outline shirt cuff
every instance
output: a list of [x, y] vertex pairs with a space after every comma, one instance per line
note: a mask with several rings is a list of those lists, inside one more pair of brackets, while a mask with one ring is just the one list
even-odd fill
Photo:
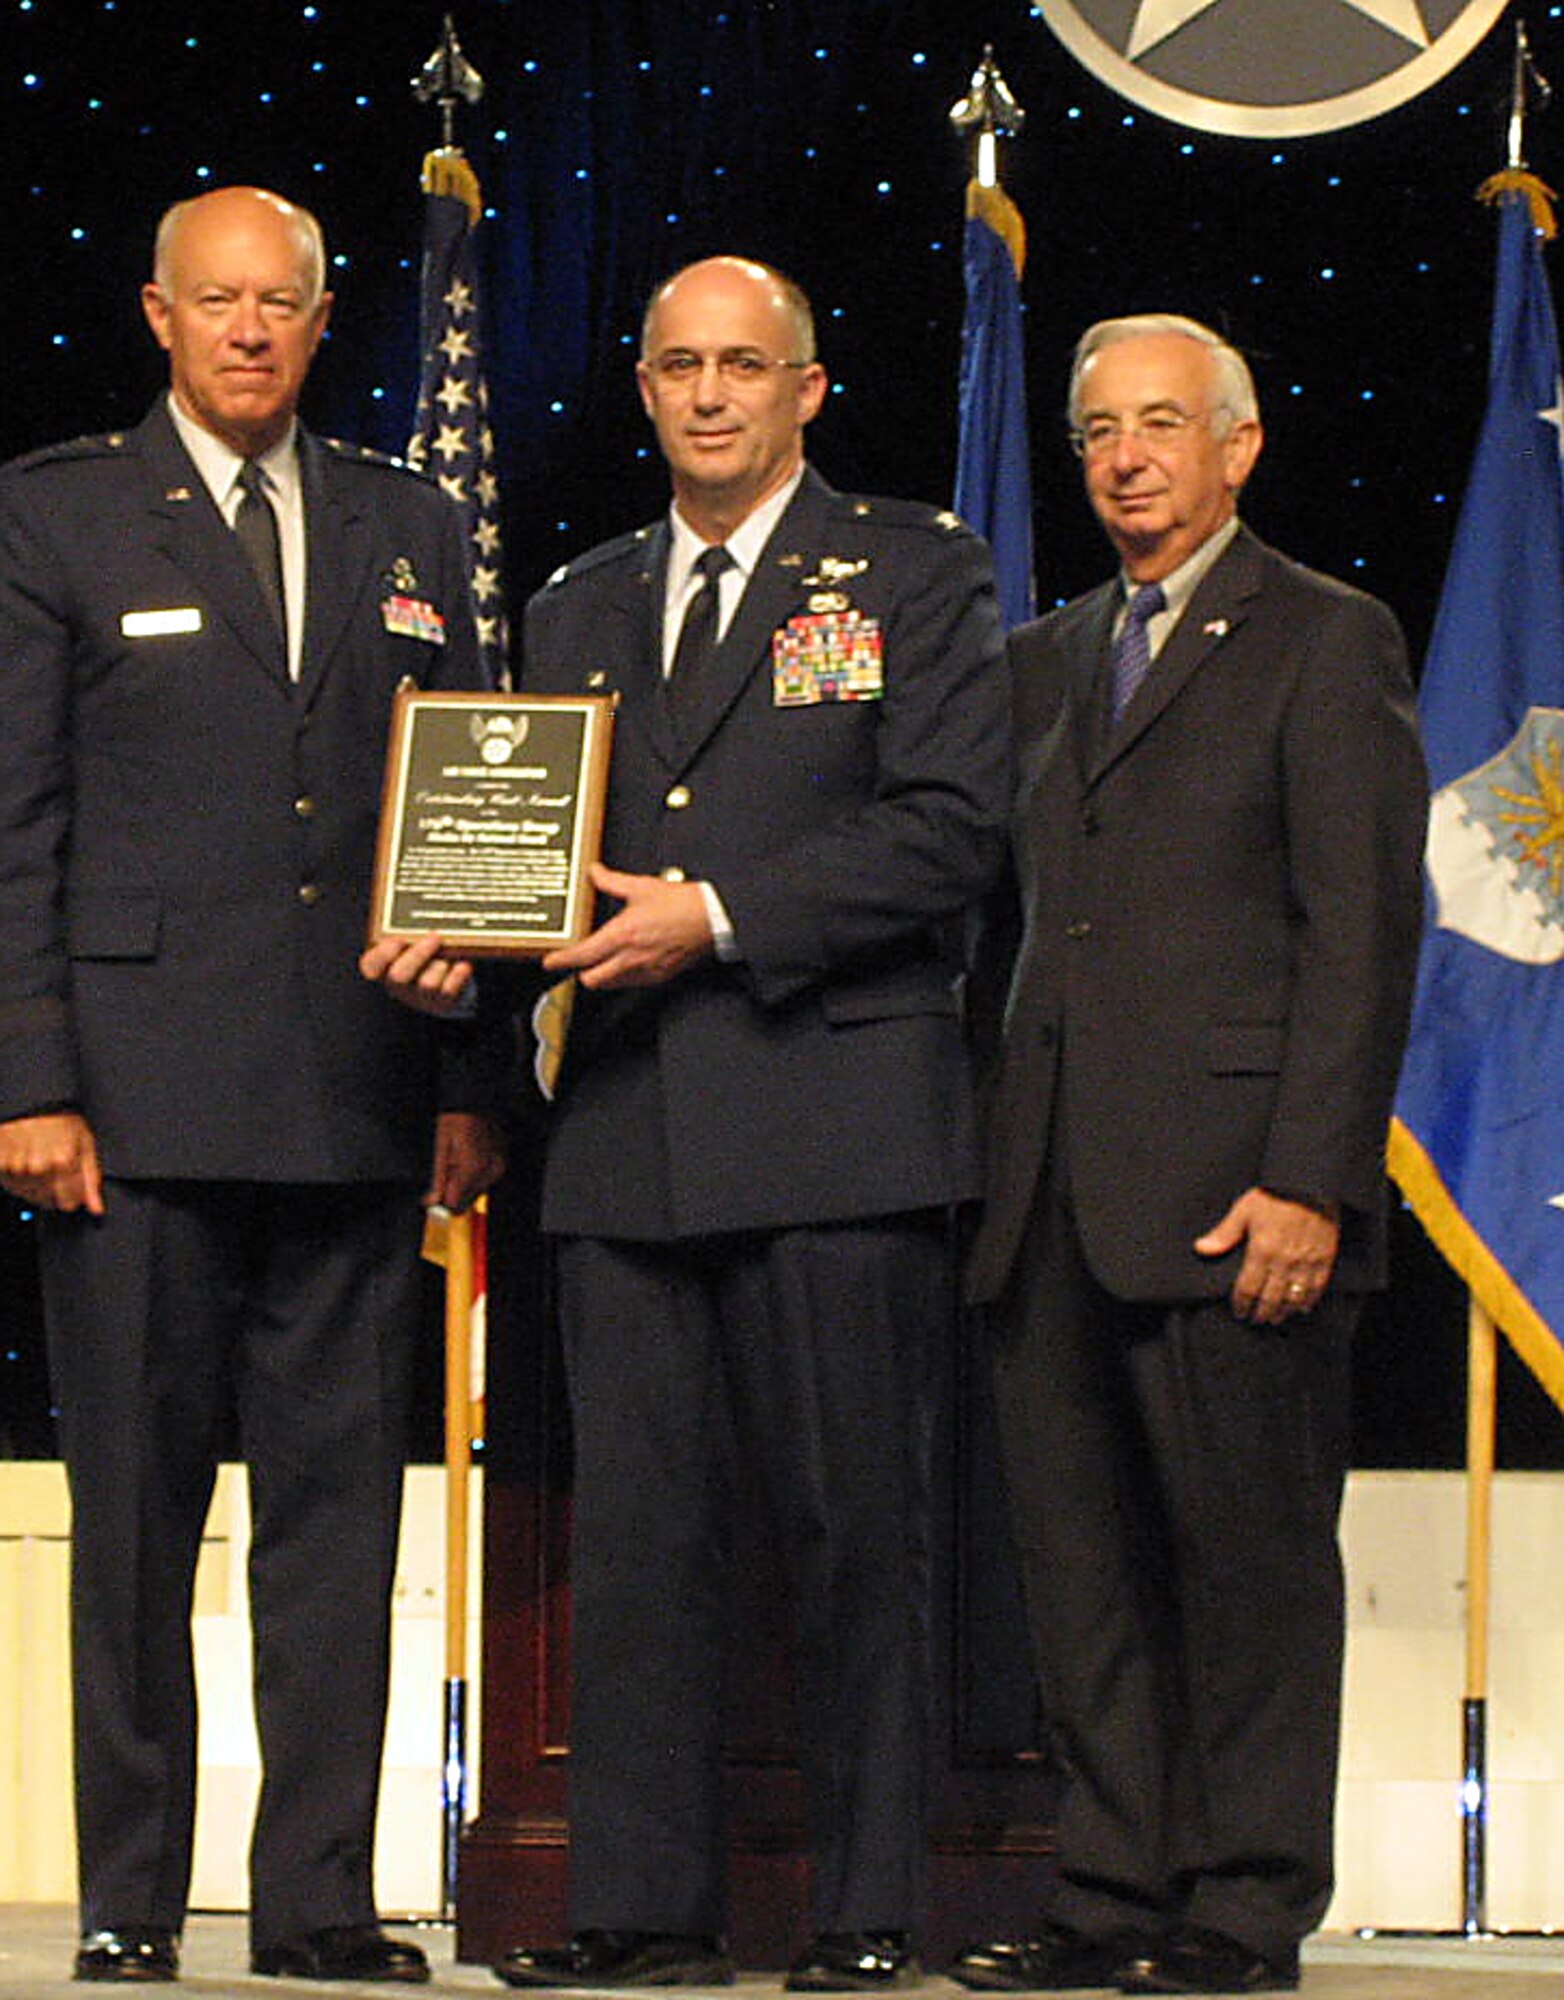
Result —
[[715, 953], [720, 962], [731, 963], [741, 960], [742, 954], [730, 920], [718, 893], [712, 884], [702, 881], [696, 884], [702, 895], [712, 935]]

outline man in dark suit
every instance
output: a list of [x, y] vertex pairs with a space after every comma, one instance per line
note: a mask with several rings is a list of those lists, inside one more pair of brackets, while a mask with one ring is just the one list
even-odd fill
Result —
[[378, 1929], [371, 1874], [405, 1430], [417, 1316], [420, 1196], [461, 1207], [499, 1172], [497, 1039], [479, 1026], [421, 1023], [358, 979], [390, 703], [400, 681], [464, 688], [480, 681], [454, 511], [435, 489], [387, 461], [305, 436], [294, 409], [330, 307], [319, 225], [270, 193], [233, 187], [179, 205], [164, 218], [144, 311], [170, 361], [171, 391], [136, 430], [42, 450], [0, 472], [0, 1123], [0, 1185], [42, 1211], [41, 1268], [54, 1388], [74, 1507], [72, 1593], [81, 1980], [173, 1980], [191, 1865], [196, 1726], [189, 1615], [204, 1516], [231, 1420], [250, 1473], [256, 1707], [264, 1776], [251, 1856], [253, 1966], [263, 1974], [425, 1980], [424, 1954]]
[[1346, 1464], [1349, 1341], [1364, 1292], [1384, 1282], [1383, 1145], [1407, 1015], [1418, 933], [1425, 786], [1400, 633], [1382, 604], [1281, 558], [1239, 525], [1235, 504], [1262, 444], [1253, 386], [1242, 357], [1197, 323], [1151, 315], [1093, 327], [1078, 347], [1070, 410], [1090, 500], [1122, 560], [1122, 577], [1011, 636], [1023, 747], [1014, 839], [1024, 921], [994, 1081], [988, 1204], [974, 1259], [972, 1290], [994, 1308], [996, 1392], [1045, 1717], [1064, 1772], [1056, 1868], [1037, 1935], [964, 1952], [954, 1975], [979, 1990], [1118, 1986], [1130, 1992], [1243, 1992], [1295, 1986], [1299, 1945], [1328, 1902], [1343, 1613], [1337, 1522]]
[[[815, 1937], [788, 1975], [793, 1988], [869, 1991], [906, 1982], [922, 1866], [922, 1767], [928, 1720], [929, 1457], [933, 1385], [952, 1319], [950, 1208], [975, 1193], [973, 1130], [960, 1022], [960, 921], [999, 870], [1010, 781], [1008, 707], [990, 565], [984, 546], [949, 514], [835, 493], [803, 463], [802, 434], [827, 390], [806, 300], [774, 271], [733, 257], [691, 266], [656, 292], [644, 329], [639, 387], [673, 477], [671, 516], [573, 562], [529, 606], [524, 650], [528, 691], [618, 695], [597, 930], [547, 963], [579, 980], [548, 1150], [543, 1223], [554, 1236], [576, 1441], [570, 1943], [513, 1950], [497, 1969], [513, 1985], [651, 1984], [725, 1979], [720, 1707], [726, 1615], [724, 1427], [762, 1481], [785, 1557], [798, 1633], [800, 1744], [813, 1816]], [[437, 998], [452, 969], [411, 950], [392, 977]], [[702, 658], [689, 652], [705, 611], [714, 614]]]

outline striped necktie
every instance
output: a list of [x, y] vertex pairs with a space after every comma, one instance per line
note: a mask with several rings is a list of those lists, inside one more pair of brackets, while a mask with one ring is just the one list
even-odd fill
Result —
[[1123, 625], [1114, 644], [1112, 656], [1112, 693], [1114, 722], [1120, 720], [1149, 670], [1151, 658], [1148, 624], [1150, 619], [1166, 608], [1166, 597], [1160, 582], [1139, 587], [1131, 598]]

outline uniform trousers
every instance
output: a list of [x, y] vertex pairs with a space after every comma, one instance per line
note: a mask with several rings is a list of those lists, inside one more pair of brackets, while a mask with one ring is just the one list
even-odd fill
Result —
[[1094, 1936], [1178, 1918], [1222, 1932], [1281, 1965], [1322, 1917], [1329, 1896], [1345, 1601], [1337, 1529], [1347, 1463], [1349, 1347], [1361, 1301], [1328, 1293], [1310, 1314], [1273, 1327], [1241, 1322], [1223, 1299], [1140, 1305], [1111, 1296], [1088, 1270], [1068, 1202], [1041, 1191], [995, 1326], [996, 1399], [1045, 1721], [1066, 1777], [1058, 1814], [1058, 1874], [1045, 1914]]
[[571, 1771], [571, 1924], [721, 1935], [726, 1914], [723, 1754], [724, 1662], [732, 1622], [729, 1595], [735, 1451], [764, 1498], [792, 1604], [799, 1755], [810, 1813], [815, 1929], [909, 1929], [921, 1896], [929, 1683], [931, 1445], [936, 1389], [952, 1326], [954, 1279], [949, 1223], [942, 1214], [656, 1245], [566, 1237], [558, 1243], [560, 1300], [575, 1437]]
[[53, 1385], [73, 1504], [71, 1596], [77, 1825], [82, 1927], [182, 1926], [189, 1887], [195, 1790], [196, 1706], [190, 1623], [197, 1558], [220, 1455], [235, 1440], [248, 1468], [254, 1697], [263, 1773], [250, 1857], [251, 1940], [262, 1948], [318, 1928], [373, 1920], [372, 1850], [389, 1665], [389, 1624], [418, 1302], [419, 1198], [402, 1186], [110, 1181], [104, 1219], [52, 1215], [43, 1221], [41, 1269]]

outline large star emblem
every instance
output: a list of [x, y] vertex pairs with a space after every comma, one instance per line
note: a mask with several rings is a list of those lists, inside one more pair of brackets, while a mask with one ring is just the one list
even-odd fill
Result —
[[[1141, 0], [1124, 54], [1133, 62], [1193, 20], [1223, 4], [1223, 0]], [[1339, 0], [1344, 4], [1419, 48], [1428, 48], [1430, 40], [1419, 0]]]
[[1032, 11], [1099, 80], [1131, 101], [1181, 123], [1214, 132], [1269, 139], [1332, 130], [1386, 113], [1433, 86], [1468, 55], [1506, 12], [1510, 0], [1032, 0]]

